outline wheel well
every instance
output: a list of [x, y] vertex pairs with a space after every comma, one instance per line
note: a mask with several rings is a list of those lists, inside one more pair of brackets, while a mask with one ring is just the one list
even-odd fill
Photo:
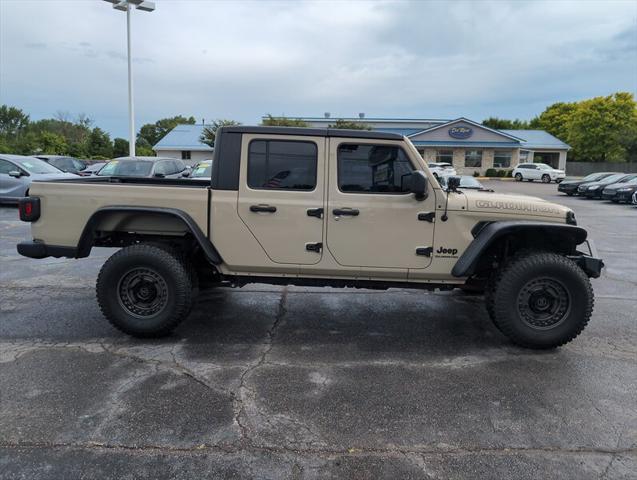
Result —
[[583, 228], [572, 225], [534, 222], [503, 221], [505, 222], [494, 222], [483, 225], [478, 224], [473, 231], [475, 238], [453, 268], [452, 274], [457, 277], [480, 277], [487, 278], [493, 270], [498, 268], [510, 258], [522, 252], [531, 250], [552, 252], [564, 255], [572, 255], [576, 253], [576, 247], [586, 240], [587, 234]]
[[484, 252], [479, 259], [475, 268], [475, 276], [488, 277], [492, 271], [497, 269], [498, 267], [512, 258], [526, 252], [535, 251], [551, 252], [563, 255], [567, 255], [575, 253], [576, 245], [569, 236], [555, 232], [551, 234], [547, 235], [531, 231], [522, 231], [511, 233], [503, 236], [494, 241]]
[[204, 260], [214, 264], [219, 264], [222, 260], [215, 248], [193, 219], [186, 213], [178, 210], [150, 207], [107, 207], [97, 210], [87, 222], [78, 245], [77, 258], [88, 256], [93, 246], [108, 247], [123, 247], [140, 243], [155, 243], [167, 244], [170, 248], [182, 251], [186, 257], [194, 257], [199, 256]]

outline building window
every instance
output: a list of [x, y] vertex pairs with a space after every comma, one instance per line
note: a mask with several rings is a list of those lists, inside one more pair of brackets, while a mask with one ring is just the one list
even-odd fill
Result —
[[451, 150], [437, 150], [436, 153], [436, 162], [439, 163], [446, 163], [453, 164], [453, 151]]
[[520, 150], [519, 159], [519, 163], [526, 163], [528, 159], [529, 153], [529, 151], [524, 150]]
[[248, 163], [248, 187], [255, 189], [298, 190], [305, 190], [310, 191], [315, 189], [317, 178], [317, 145], [311, 142], [255, 140], [249, 144]]
[[510, 151], [499, 151], [495, 150], [494, 156], [493, 167], [496, 168], [508, 168], [511, 166], [512, 152]]
[[387, 145], [341, 144], [338, 148], [337, 158], [338, 178], [338, 186], [340, 191], [348, 193], [402, 193], [410, 191], [405, 179], [411, 175], [413, 168], [406, 154], [401, 148]]
[[184, 160], [190, 160], [191, 158], [191, 151], [182, 151], [181, 154], [181, 159]]
[[465, 150], [465, 167], [480, 168], [482, 167], [482, 150]]
[[424, 148], [420, 148], [416, 150], [418, 151], [418, 152], [424, 159], [425, 155], [425, 150]]

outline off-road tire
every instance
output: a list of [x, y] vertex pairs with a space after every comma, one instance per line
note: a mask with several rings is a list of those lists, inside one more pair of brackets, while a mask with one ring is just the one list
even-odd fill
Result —
[[[155, 245], [139, 244], [123, 248], [108, 259], [100, 270], [97, 281], [96, 290], [98, 303], [103, 314], [114, 327], [127, 334], [142, 338], [159, 337], [167, 335], [183, 320], [187, 317], [192, 305], [192, 285], [191, 274], [182, 262], [168, 251]], [[135, 302], [139, 299], [131, 291], [131, 276], [149, 279], [136, 281], [152, 285], [146, 290], [154, 291], [158, 300], [149, 307], [139, 307], [145, 302]]]
[[543, 174], [545, 175], [542, 175], [541, 179], [543, 183], [550, 183], [551, 181], [551, 179], [549, 175], [547, 174]]
[[521, 173], [516, 173], [514, 179], [515, 177], [515, 180], [519, 182], [523, 181], [523, 177]]
[[[507, 264], [497, 273], [493, 283], [492, 297], [486, 296], [487, 308], [497, 328], [511, 340], [520, 346], [536, 349], [550, 349], [566, 344], [579, 335], [586, 326], [592, 313], [594, 302], [592, 287], [586, 274], [571, 260], [559, 254], [544, 252], [533, 252], [519, 256]], [[546, 300], [539, 302], [545, 296], [543, 288], [554, 293], [554, 299], [547, 312], [537, 312], [533, 309], [545, 304]], [[533, 288], [538, 289], [530, 296], [527, 304], [526, 297]], [[555, 313], [550, 313], [554, 307]], [[545, 313], [549, 313], [548, 320]]]

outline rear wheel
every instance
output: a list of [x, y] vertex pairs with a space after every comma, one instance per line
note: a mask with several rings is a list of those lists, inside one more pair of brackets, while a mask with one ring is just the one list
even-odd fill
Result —
[[522, 181], [523, 179], [523, 177], [521, 173], [516, 173], [515, 176], [515, 180], [518, 181]]
[[553, 348], [566, 344], [578, 336], [588, 323], [592, 312], [594, 301], [592, 289], [588, 277], [573, 261], [559, 254], [536, 252], [519, 257], [505, 266], [495, 279], [491, 298], [487, 296], [487, 308], [496, 326], [515, 343], [528, 348], [541, 349]]
[[189, 314], [192, 304], [192, 279], [191, 274], [182, 262], [168, 251], [153, 245], [139, 244], [124, 248], [111, 256], [103, 266], [99, 274], [96, 287], [98, 303], [104, 315], [112, 325], [125, 333], [138, 337], [160, 337], [168, 334]]
[[549, 175], [547, 174], [543, 174], [541, 178], [542, 182], [545, 183], [550, 183], [551, 180]]

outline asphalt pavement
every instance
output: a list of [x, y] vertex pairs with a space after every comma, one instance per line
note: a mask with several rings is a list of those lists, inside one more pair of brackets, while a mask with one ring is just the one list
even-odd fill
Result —
[[573, 342], [555, 351], [539, 352], [514, 347], [490, 322], [481, 298], [453, 292], [438, 293], [396, 289], [385, 291], [269, 287], [265, 285], [203, 292], [189, 319], [169, 339], [144, 341], [127, 337], [108, 325], [95, 302], [94, 285], [98, 269], [112, 251], [97, 248], [89, 259], [30, 260], [17, 255], [14, 244], [29, 237], [29, 226], [18, 221], [16, 208], [0, 207], [0, 479], [321, 478], [398, 478], [635, 479], [637, 473], [637, 207], [557, 195], [555, 185], [492, 181], [486, 183], [497, 191], [533, 195], [572, 206], [581, 225], [587, 228], [607, 266], [600, 279], [592, 280], [596, 295], [594, 315], [587, 329]]

